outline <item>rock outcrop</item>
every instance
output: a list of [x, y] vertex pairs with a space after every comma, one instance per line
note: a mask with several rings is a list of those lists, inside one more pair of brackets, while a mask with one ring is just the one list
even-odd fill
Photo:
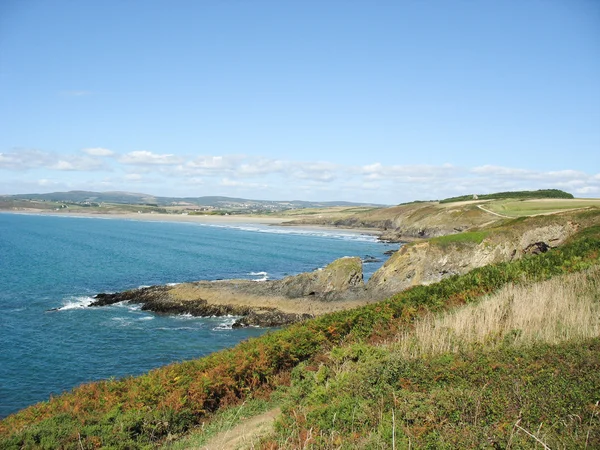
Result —
[[[363, 280], [361, 259], [357, 257], [344, 257], [333, 262], [323, 269], [288, 277], [280, 280], [258, 282], [247, 280], [200, 281], [169, 286], [153, 286], [116, 293], [103, 293], [96, 295], [92, 307], [104, 306], [124, 301], [142, 304], [142, 309], [159, 313], [180, 314], [191, 314], [195, 316], [222, 316], [226, 315], [243, 316], [233, 326], [277, 326], [304, 320], [317, 314], [337, 309], [335, 303], [363, 298], [365, 289]], [[335, 304], [327, 306], [323, 304]]]
[[518, 259], [526, 255], [544, 252], [563, 243], [566, 239], [577, 231], [579, 225], [567, 220], [559, 220], [555, 223], [533, 227], [534, 218], [526, 222], [514, 224], [505, 229], [491, 230], [480, 242], [465, 240], [455, 242], [447, 241], [443, 238], [409, 244], [402, 247], [372, 276], [367, 285], [368, 292], [376, 298], [384, 298], [416, 285], [433, 283], [450, 276], [465, 273], [475, 268], [490, 264]]

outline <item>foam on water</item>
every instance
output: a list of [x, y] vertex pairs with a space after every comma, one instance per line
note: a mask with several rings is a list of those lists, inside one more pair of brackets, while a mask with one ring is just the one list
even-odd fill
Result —
[[378, 237], [374, 235], [351, 232], [345, 232], [323, 229], [312, 229], [297, 227], [293, 227], [263, 226], [247, 224], [200, 224], [200, 225], [209, 227], [234, 229], [249, 232], [257, 233], [299, 235], [317, 237], [324, 237], [343, 240], [347, 240], [369, 242], [378, 242]]
[[61, 311], [86, 308], [95, 300], [91, 297], [85, 296], [79, 297], [72, 297], [68, 298], [63, 301], [63, 305], [55, 310]]
[[214, 331], [232, 330], [232, 326], [236, 321], [239, 317], [231, 316], [222, 316], [227, 319], [224, 320], [216, 326], [211, 329]]
[[268, 273], [264, 271], [260, 271], [262, 272], [250, 272], [248, 275], [255, 277], [257, 276], [261, 277], [257, 279], [253, 279], [253, 281], [260, 282], [267, 281], [269, 278]]

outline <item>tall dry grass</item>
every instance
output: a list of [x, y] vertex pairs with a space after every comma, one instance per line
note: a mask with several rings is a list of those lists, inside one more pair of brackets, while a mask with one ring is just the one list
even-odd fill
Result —
[[573, 339], [581, 339], [600, 335], [600, 265], [583, 272], [556, 277], [550, 280], [529, 285], [509, 285], [493, 295], [486, 297], [476, 304], [468, 305], [438, 316], [429, 316], [418, 322], [413, 330], [400, 334], [392, 345], [393, 349], [403, 357], [412, 358], [466, 350], [475, 346], [484, 346], [492, 348], [507, 343], [517, 345], [527, 345], [537, 341], [554, 344]]

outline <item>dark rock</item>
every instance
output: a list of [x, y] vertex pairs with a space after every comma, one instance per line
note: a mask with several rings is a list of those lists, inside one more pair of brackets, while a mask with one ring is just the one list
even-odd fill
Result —
[[524, 254], [528, 254], [535, 255], [547, 252], [550, 248], [550, 247], [547, 243], [543, 242], [536, 242], [528, 246], [523, 250]]
[[274, 327], [281, 326], [313, 318], [313, 316], [309, 314], [297, 314], [285, 313], [275, 310], [273, 311], [252, 311], [247, 315], [237, 320], [232, 326], [232, 328], [240, 328], [252, 326], [263, 327]]
[[141, 288], [115, 293], [101, 293], [94, 296], [95, 301], [92, 302], [89, 307], [106, 306], [125, 301], [128, 301], [134, 303], [144, 303], [161, 298], [167, 298], [168, 286], [151, 286], [149, 287]]

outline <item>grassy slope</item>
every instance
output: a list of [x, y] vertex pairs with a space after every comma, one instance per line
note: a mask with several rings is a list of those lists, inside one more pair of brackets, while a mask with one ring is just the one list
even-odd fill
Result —
[[302, 365], [292, 372], [292, 385], [277, 432], [264, 447], [270, 448], [391, 448], [394, 441], [396, 448], [540, 448], [536, 438], [553, 448], [598, 448], [600, 444], [600, 426], [598, 402], [600, 387], [600, 338], [558, 344], [538, 344], [528, 347], [505, 346], [494, 350], [478, 349], [461, 353], [452, 353], [406, 360], [383, 348], [356, 345], [333, 352], [319, 365]]
[[600, 226], [585, 230], [561, 249], [511, 263], [483, 267], [460, 277], [452, 277], [434, 285], [417, 287], [399, 294], [386, 301], [357, 309], [332, 314], [242, 343], [233, 349], [213, 354], [203, 359], [168, 366], [139, 377], [88, 384], [46, 402], [30, 407], [0, 422], [1, 443], [3, 448], [39, 447], [50, 448], [76, 448], [97, 446], [136, 447], [150, 446], [186, 432], [221, 407], [236, 404], [253, 393], [269, 391], [285, 382], [291, 370], [303, 361], [318, 360], [323, 353], [342, 343], [363, 342], [385, 339], [410, 326], [416, 317], [472, 301], [511, 282], [520, 282], [524, 279], [542, 280], [558, 274], [583, 270], [597, 263], [600, 257]]
[[498, 293], [473, 304], [416, 321], [414, 329], [405, 330], [387, 345], [357, 344], [334, 348], [316, 363], [302, 363], [293, 371], [292, 385], [284, 395], [284, 413], [277, 432], [267, 441], [279, 448], [296, 448], [308, 445], [315, 448], [390, 448], [393, 438], [398, 448], [509, 448], [535, 448], [538, 439], [553, 448], [597, 448], [600, 444], [600, 376], [600, 265], [591, 270], [559, 277], [527, 286], [507, 286]]
[[[560, 276], [530, 285], [509, 285], [479, 301], [416, 321], [414, 328], [404, 330], [385, 345], [354, 344], [337, 346], [316, 359], [300, 364], [292, 371], [292, 387], [280, 387], [268, 403], [261, 399], [246, 401], [242, 407], [226, 408], [204, 429], [173, 445], [174, 449], [201, 448], [218, 440], [211, 438], [216, 430], [228, 436], [238, 419], [280, 404], [284, 411], [275, 433], [263, 441], [262, 448], [390, 448], [393, 435], [397, 447], [471, 448], [485, 446], [524, 448], [535, 447], [536, 437], [554, 448], [581, 448], [598, 445], [600, 429], [600, 409], [595, 405], [600, 379], [595, 372], [599, 366], [600, 326], [600, 269], [600, 264], [588, 270]], [[248, 433], [242, 436], [258, 448], [259, 439]], [[558, 391], [555, 396], [539, 395]]]
[[520, 200], [509, 199], [511, 200], [502, 200], [486, 203], [484, 206], [488, 209], [497, 213], [513, 217], [529, 216], [541, 214], [548, 214], [575, 209], [594, 207], [600, 207], [600, 199], [542, 199]]

